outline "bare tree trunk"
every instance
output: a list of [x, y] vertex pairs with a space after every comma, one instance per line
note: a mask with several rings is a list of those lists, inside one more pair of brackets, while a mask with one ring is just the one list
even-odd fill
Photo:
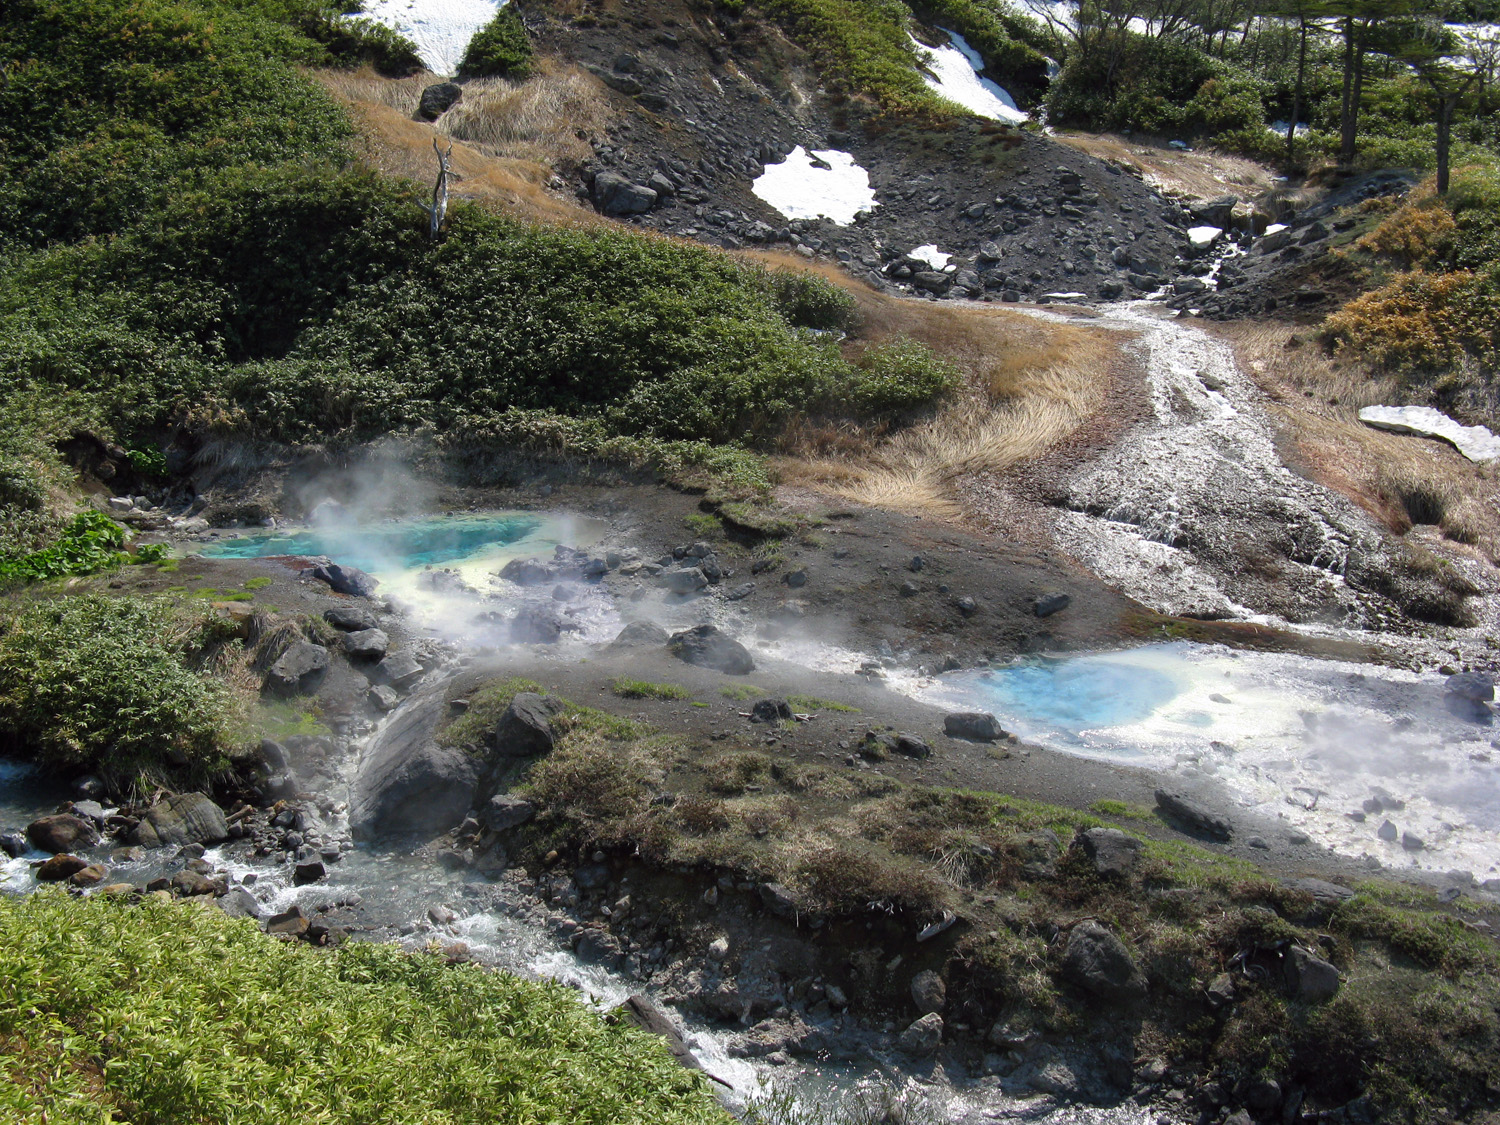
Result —
[[439, 164], [439, 169], [433, 192], [433, 200], [431, 206], [427, 208], [430, 220], [429, 233], [432, 241], [438, 241], [445, 221], [449, 198], [448, 184], [451, 173], [449, 161], [452, 153], [453, 145], [451, 140], [446, 153], [442, 151], [438, 139], [434, 136], [433, 145]]

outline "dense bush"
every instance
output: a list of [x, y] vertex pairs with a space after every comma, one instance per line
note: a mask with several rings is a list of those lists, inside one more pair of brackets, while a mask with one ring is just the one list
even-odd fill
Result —
[[532, 66], [533, 49], [524, 24], [512, 5], [506, 5], [470, 41], [458, 68], [459, 74], [468, 77], [500, 77], [520, 80], [529, 76]]
[[926, 406], [958, 385], [960, 379], [958, 370], [951, 364], [937, 358], [924, 346], [908, 339], [901, 338], [867, 351], [860, 359], [857, 374], [846, 391], [855, 413], [881, 418], [896, 418]]
[[196, 666], [223, 642], [221, 623], [210, 613], [191, 614], [170, 601], [86, 595], [55, 600], [16, 612], [5, 621], [0, 640], [0, 736], [16, 753], [62, 771], [98, 773], [116, 788], [171, 779], [201, 782], [225, 766], [227, 753], [237, 738], [240, 702], [224, 679], [201, 673]]
[[505, 1121], [558, 1125], [715, 1125], [728, 1120], [699, 1075], [678, 1065], [659, 1040], [632, 1028], [610, 1026], [583, 1005], [575, 992], [555, 982], [534, 982], [385, 945], [353, 943], [331, 952], [269, 939], [251, 923], [185, 905], [44, 893], [0, 900], [0, 1059], [8, 1078], [0, 1087], [0, 1118], [26, 1124], [94, 1125], [107, 1120], [263, 1125], [313, 1120], [391, 1125], [418, 1121], [460, 1125]]

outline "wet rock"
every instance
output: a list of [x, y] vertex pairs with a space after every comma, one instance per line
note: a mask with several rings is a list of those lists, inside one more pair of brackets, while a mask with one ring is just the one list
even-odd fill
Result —
[[1340, 986], [1340, 977], [1336, 967], [1299, 947], [1293, 945], [1283, 959], [1283, 972], [1287, 988], [1296, 999], [1310, 1003], [1317, 1003], [1333, 998]]
[[701, 1069], [701, 1065], [691, 1053], [680, 1030], [665, 1010], [652, 999], [644, 995], [637, 994], [629, 997], [609, 1014], [615, 1019], [624, 1021], [661, 1038], [674, 1058], [682, 1065], [690, 1069]]
[[1075, 925], [1069, 935], [1060, 969], [1065, 980], [1100, 998], [1113, 1001], [1123, 1001], [1143, 997], [1147, 990], [1146, 978], [1135, 964], [1124, 944], [1110, 931], [1095, 921], [1087, 920]]
[[271, 739], [264, 739], [259, 743], [258, 754], [261, 762], [271, 773], [279, 773], [289, 768], [289, 761], [286, 749], [279, 743]]
[[1004, 738], [1006, 733], [994, 715], [987, 712], [957, 712], [946, 715], [944, 721], [944, 732], [950, 737], [976, 742], [991, 742]]
[[334, 628], [344, 632], [357, 632], [378, 628], [378, 618], [371, 609], [361, 606], [340, 606], [324, 611], [323, 619]]
[[388, 635], [382, 630], [375, 628], [346, 633], [343, 640], [346, 655], [352, 660], [379, 660], [385, 656], [390, 643]]
[[247, 917], [255, 919], [262, 917], [263, 912], [259, 903], [249, 891], [242, 887], [234, 887], [218, 899], [216, 903], [222, 912], [231, 917]]
[[330, 563], [314, 567], [311, 571], [311, 576], [325, 582], [337, 593], [353, 596], [366, 597], [372, 596], [379, 585], [379, 581], [361, 570], [335, 563]]
[[910, 984], [910, 990], [913, 1001], [919, 1011], [925, 1014], [941, 1012], [946, 1004], [946, 986], [940, 975], [932, 970], [924, 970], [914, 975]]
[[399, 706], [400, 698], [394, 689], [386, 685], [377, 685], [371, 688], [367, 696], [368, 701], [372, 707], [381, 712], [388, 712]]
[[929, 1013], [922, 1016], [907, 1027], [900, 1035], [898, 1045], [902, 1051], [914, 1058], [928, 1058], [935, 1054], [941, 1046], [944, 1028], [943, 1018], [938, 1013]]
[[98, 801], [87, 799], [72, 802], [70, 810], [73, 814], [84, 819], [97, 826], [103, 825], [106, 819], [105, 811], [103, 807]]
[[510, 624], [509, 635], [511, 642], [517, 644], [555, 644], [560, 639], [564, 626], [563, 621], [551, 606], [522, 606], [518, 609]]
[[1033, 605], [1035, 616], [1045, 618], [1068, 608], [1071, 603], [1071, 596], [1064, 593], [1048, 593], [1036, 598]]
[[0, 851], [11, 858], [18, 858], [22, 856], [30, 849], [25, 834], [18, 832], [7, 832], [0, 835]]
[[94, 846], [99, 842], [99, 833], [89, 820], [70, 814], [54, 814], [37, 819], [27, 826], [26, 837], [37, 850], [54, 853], [68, 852], [76, 848], [86, 848]]
[[293, 937], [302, 937], [308, 932], [310, 921], [297, 905], [293, 905], [288, 910], [270, 917], [266, 923], [265, 932], [269, 934]]
[[437, 744], [431, 737], [447, 706], [440, 695], [421, 699], [399, 712], [372, 739], [361, 759], [352, 788], [349, 816], [351, 830], [358, 839], [369, 839], [384, 835], [411, 834], [430, 838], [459, 825], [470, 808], [478, 780], [478, 763], [462, 750]]
[[611, 647], [653, 647], [665, 645], [668, 640], [668, 634], [662, 627], [653, 622], [645, 621], [637, 621], [626, 625], [611, 643]]
[[756, 702], [751, 708], [750, 723], [773, 723], [793, 719], [793, 712], [787, 701], [780, 699], [763, 699]]
[[1232, 829], [1229, 823], [1192, 799], [1185, 796], [1158, 789], [1154, 792], [1158, 813], [1165, 820], [1187, 833], [1221, 841], [1228, 841], [1232, 835]]
[[1142, 855], [1142, 842], [1118, 829], [1106, 828], [1094, 828], [1079, 833], [1076, 839], [1077, 845], [1089, 861], [1095, 872], [1101, 875], [1122, 877], [1127, 876], [1134, 870]]
[[510, 830], [530, 820], [535, 815], [535, 807], [531, 802], [509, 794], [498, 794], [491, 798], [484, 810], [485, 824], [490, 831], [498, 833]]
[[411, 685], [424, 674], [423, 666], [410, 651], [404, 650], [388, 653], [374, 668], [374, 678], [398, 691]]
[[170, 890], [180, 897], [194, 897], [214, 894], [217, 889], [213, 880], [200, 872], [189, 870], [182, 870], [173, 874], [169, 882]]
[[536, 558], [512, 559], [503, 566], [499, 573], [501, 578], [522, 586], [532, 586], [550, 584], [557, 578], [557, 572], [552, 566]]
[[445, 82], [426, 86], [419, 99], [418, 114], [424, 121], [434, 121], [450, 108], [462, 100], [462, 88], [454, 82]]
[[300, 849], [293, 871], [293, 882], [295, 886], [302, 886], [318, 882], [326, 876], [326, 869], [321, 856], [315, 849], [305, 847]]
[[317, 692], [330, 664], [328, 649], [308, 641], [298, 641], [289, 646], [271, 666], [264, 677], [263, 689], [266, 693], [283, 697]]
[[658, 584], [670, 592], [678, 594], [690, 594], [706, 588], [710, 582], [702, 569], [698, 567], [686, 567], [663, 572], [657, 579]]
[[497, 723], [491, 739], [491, 746], [499, 756], [508, 758], [536, 756], [550, 752], [554, 745], [555, 737], [551, 721], [560, 709], [560, 704], [552, 697], [530, 692], [521, 692], [515, 696]]
[[1445, 683], [1445, 692], [1473, 702], [1482, 703], [1492, 702], [1495, 698], [1495, 686], [1492, 678], [1482, 673], [1474, 672], [1461, 672], [1448, 677]]
[[193, 843], [210, 844], [226, 840], [229, 834], [227, 821], [223, 810], [204, 794], [194, 792], [173, 796], [150, 807], [134, 831], [133, 842], [147, 848]]
[[714, 625], [701, 625], [672, 635], [667, 645], [673, 654], [687, 663], [710, 668], [731, 675], [746, 675], [756, 668], [753, 659], [742, 644], [721, 632]]
[[1425, 841], [1410, 831], [1404, 831], [1401, 836], [1401, 845], [1403, 849], [1409, 852], [1417, 852], [1425, 849]]
[[90, 866], [87, 861], [79, 857], [64, 852], [53, 855], [34, 870], [35, 879], [44, 882], [61, 882]]

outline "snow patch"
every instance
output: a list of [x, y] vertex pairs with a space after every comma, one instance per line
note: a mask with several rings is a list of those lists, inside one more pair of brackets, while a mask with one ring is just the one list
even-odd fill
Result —
[[924, 78], [930, 88], [946, 99], [962, 106], [977, 115], [995, 120], [1018, 123], [1028, 120], [1029, 115], [1018, 109], [1010, 94], [993, 81], [980, 78], [977, 72], [984, 66], [982, 57], [956, 32], [941, 29], [949, 35], [953, 45], [929, 49], [913, 38], [912, 42], [930, 56]]
[[1464, 426], [1434, 408], [1414, 406], [1395, 407], [1387, 406], [1371, 406], [1359, 410], [1359, 419], [1371, 427], [1389, 431], [1439, 439], [1449, 442], [1470, 461], [1483, 462], [1500, 458], [1500, 438], [1483, 426]]
[[1209, 245], [1223, 233], [1222, 229], [1214, 226], [1205, 225], [1188, 228], [1188, 236], [1193, 245], [1200, 247]]
[[1266, 235], [1278, 233], [1287, 229], [1287, 224], [1276, 223], [1268, 225], [1264, 233]]
[[455, 74], [469, 42], [477, 32], [492, 20], [507, 0], [367, 0], [362, 14], [395, 30], [413, 41], [425, 66], [436, 75]]
[[935, 244], [927, 244], [913, 249], [907, 256], [912, 259], [924, 262], [935, 270], [942, 270], [947, 267], [952, 256], [946, 253], [941, 252]]
[[[818, 150], [810, 154], [801, 146], [796, 146], [782, 163], [767, 166], [763, 174], [753, 182], [752, 190], [755, 195], [790, 219], [826, 218], [840, 225], [851, 224], [858, 212], [872, 210], [877, 204], [875, 192], [870, 186], [868, 172], [857, 164], [851, 155], [837, 150]], [[827, 167], [814, 163], [815, 158]]]

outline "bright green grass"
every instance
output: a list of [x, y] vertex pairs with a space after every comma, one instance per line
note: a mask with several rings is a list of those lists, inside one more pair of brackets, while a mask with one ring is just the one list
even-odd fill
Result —
[[795, 694], [788, 696], [788, 703], [796, 711], [812, 711], [819, 710], [848, 713], [859, 713], [859, 709], [852, 706], [835, 701], [807, 695]]
[[9, 1080], [0, 1085], [0, 1118], [8, 1122], [90, 1125], [111, 1121], [212, 1122], [224, 1125], [282, 1125], [289, 1121], [358, 1122], [373, 1125], [496, 1123], [591, 1125], [692, 1125], [729, 1121], [699, 1076], [674, 1062], [659, 1040], [633, 1029], [607, 1025], [562, 984], [530, 981], [384, 945], [353, 943], [331, 953], [266, 938], [249, 922], [178, 904], [147, 901], [135, 906], [99, 895], [79, 901], [51, 891], [0, 901], [0, 1059]]
[[685, 700], [691, 698], [691, 691], [681, 685], [666, 683], [658, 683], [620, 678], [615, 680], [611, 690], [617, 696], [627, 699], [651, 699], [665, 701]]
[[761, 689], [752, 685], [732, 685], [721, 688], [720, 693], [726, 699], [737, 701], [745, 701], [764, 696], [765, 692]]

